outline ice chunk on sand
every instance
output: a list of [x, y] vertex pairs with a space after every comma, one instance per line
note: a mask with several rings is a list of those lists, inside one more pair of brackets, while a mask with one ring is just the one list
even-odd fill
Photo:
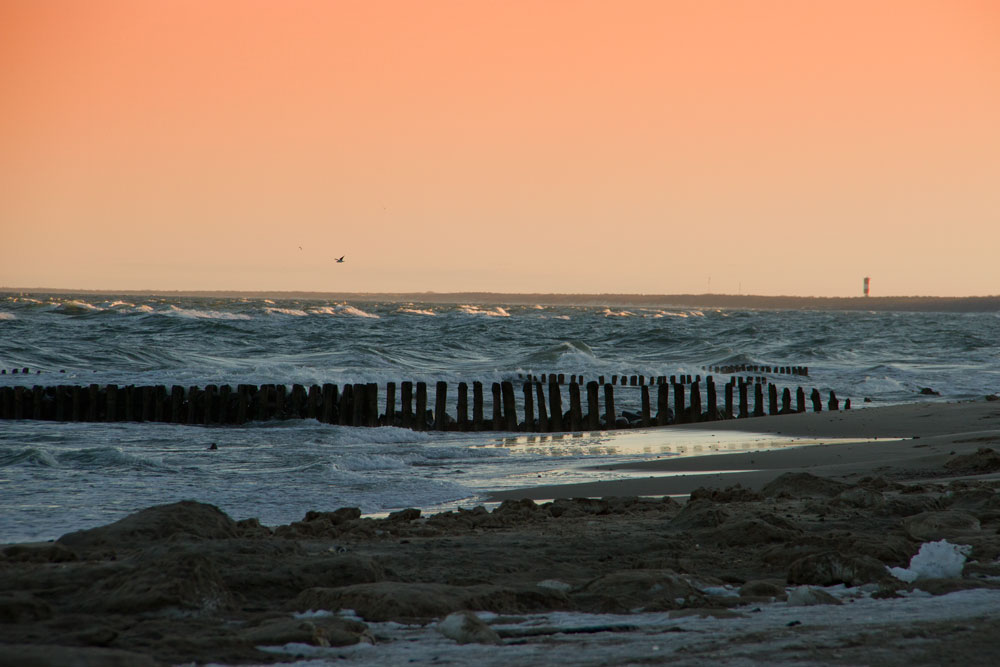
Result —
[[911, 558], [909, 569], [897, 567], [887, 568], [894, 577], [908, 583], [920, 579], [960, 577], [963, 569], [966, 558], [971, 552], [972, 547], [968, 545], [954, 545], [945, 540], [923, 543], [918, 553]]

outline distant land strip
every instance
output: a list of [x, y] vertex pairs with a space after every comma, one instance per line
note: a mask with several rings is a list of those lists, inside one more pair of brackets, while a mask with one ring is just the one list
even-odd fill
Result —
[[390, 292], [384, 293], [350, 292], [264, 291], [118, 290], [78, 290], [59, 288], [22, 288], [0, 287], [0, 293], [40, 295], [81, 295], [222, 298], [256, 298], [305, 300], [455, 304], [586, 306], [716, 308], [778, 310], [955, 312], [1000, 312], [1000, 296], [962, 297], [905, 296], [863, 297], [821, 297], [714, 294], [585, 294], [509, 293], [479, 292]]

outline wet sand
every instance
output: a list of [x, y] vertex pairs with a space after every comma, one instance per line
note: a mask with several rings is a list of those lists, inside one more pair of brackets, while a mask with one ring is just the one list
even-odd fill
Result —
[[[311, 655], [333, 663], [538, 664], [861, 664], [874, 665], [993, 664], [1000, 613], [1000, 402], [958, 402], [764, 418], [752, 428], [790, 436], [871, 438], [877, 441], [649, 461], [615, 468], [654, 477], [497, 493], [502, 505], [423, 516], [415, 508], [374, 520], [351, 508], [318, 508], [296, 523], [268, 528], [251, 519], [236, 522], [213, 506], [191, 501], [149, 508], [108, 526], [72, 533], [50, 542], [0, 547], [0, 663], [14, 665], [66, 665], [266, 664]], [[940, 540], [968, 547], [968, 561], [955, 572], [904, 582], [886, 568], [908, 566], [923, 544]], [[458, 617], [459, 632], [440, 620], [462, 610], [491, 613], [479, 618]], [[746, 420], [691, 427], [716, 430], [750, 426]], [[693, 475], [700, 470], [751, 470], [732, 474]], [[541, 494], [561, 499], [538, 504], [526, 497]]]

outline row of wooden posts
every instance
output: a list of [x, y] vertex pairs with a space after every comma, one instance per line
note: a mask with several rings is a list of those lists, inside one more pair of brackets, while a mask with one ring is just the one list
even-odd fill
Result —
[[[805, 389], [797, 387], [793, 406], [792, 391], [786, 387], [780, 393], [776, 385], [733, 379], [724, 384], [724, 401], [720, 407], [713, 377], [706, 377], [704, 404], [700, 382], [639, 385], [639, 410], [617, 412], [614, 384], [591, 381], [584, 385], [571, 380], [568, 387], [569, 410], [564, 410], [562, 392], [556, 376], [547, 383], [531, 380], [523, 382], [521, 402], [517, 400], [513, 381], [492, 382], [492, 415], [486, 415], [483, 382], [472, 382], [470, 417], [469, 383], [458, 383], [454, 417], [448, 413], [449, 387], [443, 380], [436, 383], [433, 410], [429, 407], [427, 382], [401, 382], [399, 408], [396, 403], [396, 382], [385, 383], [385, 410], [381, 412], [378, 383], [311, 386], [278, 384], [192, 387], [89, 385], [28, 386], [0, 387], [0, 419], [23, 419], [102, 422], [162, 422], [186, 424], [237, 424], [278, 419], [310, 418], [347, 426], [396, 426], [421, 430], [557, 432], [658, 426], [724, 419], [805, 412], [807, 408]], [[823, 401], [818, 390], [813, 388], [808, 399], [814, 412], [823, 411]], [[840, 410], [840, 401], [832, 390], [827, 401], [828, 410]], [[653, 385], [656, 389], [654, 412], [651, 395]], [[843, 408], [851, 408], [849, 398]], [[603, 407], [599, 399], [603, 389]]]

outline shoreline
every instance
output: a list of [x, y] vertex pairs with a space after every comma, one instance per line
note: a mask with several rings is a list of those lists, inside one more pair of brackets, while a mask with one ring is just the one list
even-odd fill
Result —
[[940, 472], [951, 457], [972, 454], [982, 447], [1000, 446], [1000, 402], [980, 400], [956, 403], [919, 403], [843, 411], [774, 416], [669, 427], [673, 438], [681, 431], [715, 431], [761, 433], [792, 437], [854, 439], [860, 441], [829, 444], [814, 444], [763, 451], [671, 457], [609, 465], [591, 466], [587, 469], [649, 473], [649, 477], [558, 485], [549, 485], [487, 492], [488, 502], [525, 498], [537, 500], [570, 497], [646, 496], [683, 495], [701, 487], [718, 488], [737, 484], [756, 491], [785, 472], [804, 472], [852, 483], [866, 476], [881, 474], [902, 479], [942, 478]]

